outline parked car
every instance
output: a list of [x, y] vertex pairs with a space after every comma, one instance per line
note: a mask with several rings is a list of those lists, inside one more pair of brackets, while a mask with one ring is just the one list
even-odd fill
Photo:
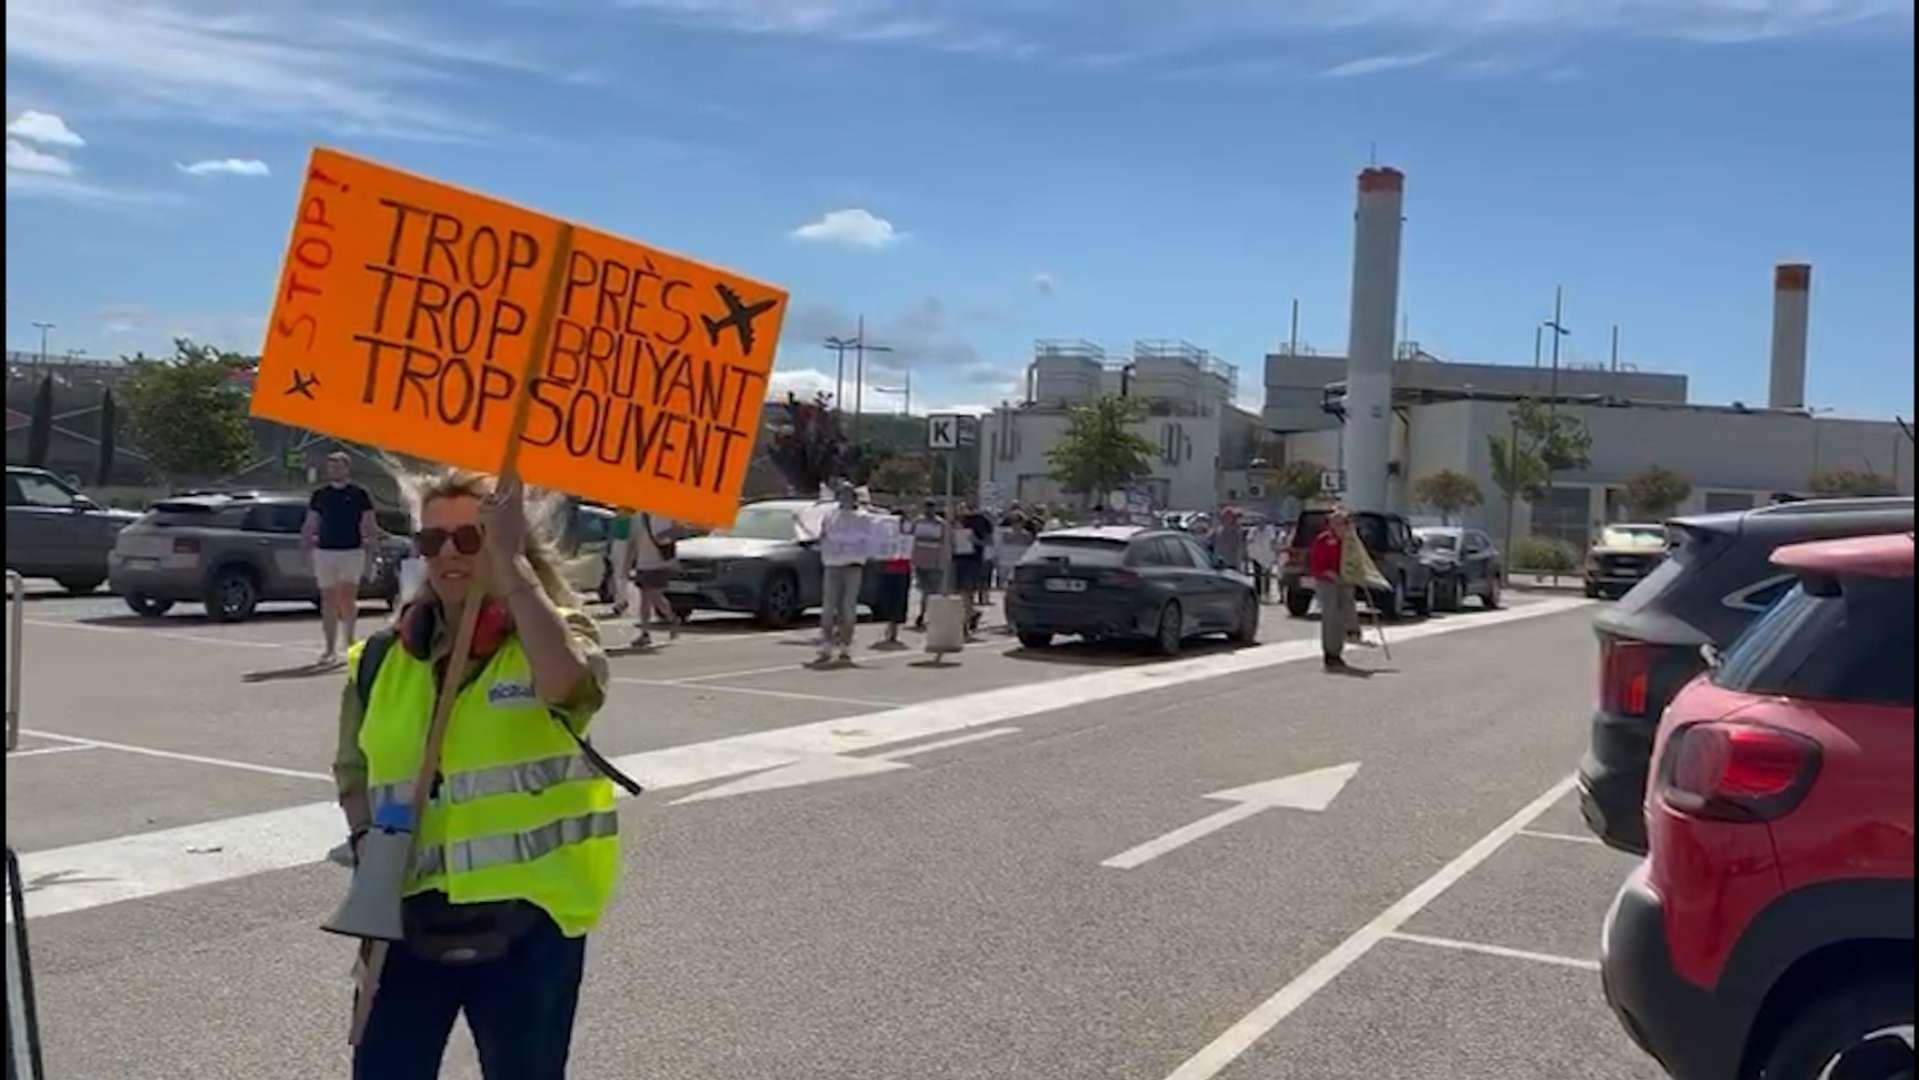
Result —
[[120, 531], [140, 517], [133, 512], [105, 509], [53, 474], [43, 469], [7, 466], [5, 566], [27, 577], [53, 578], [70, 593], [90, 593], [108, 578], [108, 556]]
[[[1418, 559], [1418, 542], [1405, 518], [1397, 514], [1363, 511], [1353, 514], [1355, 531], [1391, 587], [1386, 591], [1362, 590], [1362, 598], [1388, 618], [1399, 618], [1409, 609], [1421, 614], [1429, 613], [1434, 599], [1432, 574]], [[1280, 572], [1280, 584], [1288, 612], [1295, 617], [1305, 617], [1312, 603], [1308, 554], [1312, 540], [1324, 529], [1329, 511], [1324, 509], [1306, 509], [1298, 515], [1288, 539], [1287, 555]], [[1497, 603], [1497, 589], [1492, 602]]]
[[1191, 536], [1179, 530], [1133, 526], [1103, 526], [1064, 529], [1041, 534], [1017, 564], [1005, 600], [1007, 616], [1020, 642], [1030, 648], [1046, 647], [1056, 635], [1078, 635], [1094, 639], [1149, 640], [1164, 656], [1177, 653], [1186, 639], [1199, 634], [1222, 632], [1235, 642], [1250, 643], [1257, 637], [1259, 606], [1250, 578], [1230, 569]]
[[[121, 531], [108, 559], [110, 583], [134, 612], [147, 616], [162, 616], [178, 602], [201, 602], [217, 622], [249, 619], [262, 601], [316, 601], [317, 586], [309, 553], [302, 546], [300, 532], [308, 510], [308, 494], [231, 492], [173, 497], [155, 502], [147, 513]], [[410, 547], [406, 538], [387, 537], [370, 553], [358, 593], [362, 599], [381, 599], [392, 608], [399, 593], [398, 567]]]
[[1660, 722], [1647, 804], [1651, 851], [1613, 900], [1600, 941], [1604, 995], [1630, 1036], [1679, 1080], [1890, 1078], [1914, 1076], [1914, 624], [1913, 539], [1910, 533], [1814, 542], [1780, 548], [1772, 560], [1799, 580], [1770, 611], [1753, 623], [1709, 673], [1687, 684]]
[[[796, 517], [803, 509], [816, 504], [810, 499], [765, 500], [741, 506], [732, 526], [677, 543], [676, 562], [667, 589], [669, 600], [681, 617], [695, 608], [753, 613], [764, 625], [784, 628], [821, 603], [822, 567], [815, 541], [797, 540]], [[872, 607], [878, 595], [879, 574], [868, 574], [863, 577], [860, 602]]]
[[1608, 845], [1639, 855], [1645, 851], [1643, 805], [1655, 724], [1675, 692], [1702, 669], [1701, 645], [1725, 649], [1752, 620], [1792, 587], [1793, 576], [1767, 561], [1775, 548], [1783, 544], [1856, 535], [1911, 531], [1914, 527], [1913, 499], [1906, 497], [1801, 501], [1748, 510], [1676, 519], [1668, 523], [1672, 549], [1658, 569], [1594, 621], [1599, 647], [1599, 701], [1590, 718], [1589, 746], [1577, 769], [1581, 808], [1588, 827]]
[[1611, 597], [1622, 595], [1653, 571], [1665, 558], [1668, 540], [1665, 526], [1657, 524], [1622, 524], [1603, 525], [1585, 556], [1583, 577], [1585, 595], [1590, 598]]
[[1464, 596], [1476, 596], [1487, 609], [1498, 607], [1504, 570], [1502, 554], [1482, 530], [1447, 526], [1429, 526], [1415, 529], [1414, 534], [1419, 542], [1417, 557], [1432, 577], [1433, 610], [1455, 611], [1460, 609]]

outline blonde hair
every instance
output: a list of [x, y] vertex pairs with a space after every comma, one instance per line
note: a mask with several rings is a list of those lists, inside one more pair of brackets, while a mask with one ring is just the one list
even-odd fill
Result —
[[[566, 509], [564, 496], [541, 489], [526, 489], [528, 528], [523, 554], [529, 562], [549, 599], [559, 608], [578, 608], [581, 602], [561, 573], [557, 541]], [[421, 471], [407, 469], [389, 458], [387, 463], [408, 506], [416, 531], [421, 525], [425, 508], [434, 500], [454, 498], [486, 499], [496, 490], [497, 477], [473, 471], [443, 468]], [[419, 599], [432, 587], [425, 583], [412, 599]]]

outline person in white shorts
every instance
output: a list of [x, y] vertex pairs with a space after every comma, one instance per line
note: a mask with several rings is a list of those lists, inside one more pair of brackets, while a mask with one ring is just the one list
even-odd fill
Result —
[[670, 638], [678, 638], [679, 622], [666, 595], [666, 588], [672, 576], [674, 542], [671, 536], [677, 525], [673, 520], [642, 512], [634, 517], [628, 543], [628, 553], [640, 593], [639, 609], [635, 624], [640, 633], [633, 645], [642, 649], [651, 645], [650, 625], [652, 616], [656, 614], [666, 622]]
[[311, 554], [320, 600], [325, 648], [317, 663], [324, 665], [339, 662], [341, 654], [336, 649], [338, 627], [343, 621], [348, 649], [354, 644], [359, 586], [366, 567], [366, 550], [379, 536], [372, 499], [365, 489], [350, 482], [350, 459], [345, 452], [334, 452], [325, 459], [328, 484], [313, 492], [302, 530], [302, 544]]

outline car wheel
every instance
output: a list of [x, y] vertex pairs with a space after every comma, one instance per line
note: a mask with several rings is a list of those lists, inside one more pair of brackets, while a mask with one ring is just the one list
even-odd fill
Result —
[[1886, 978], [1857, 984], [1828, 995], [1808, 1006], [1790, 1021], [1773, 1046], [1761, 1076], [1765, 1078], [1871, 1078], [1879, 1080], [1914, 1076], [1914, 1027], [1913, 986], [1910, 979]]
[[1414, 613], [1423, 617], [1428, 617], [1438, 609], [1437, 603], [1438, 599], [1437, 588], [1434, 578], [1429, 575], [1427, 582], [1420, 596], [1411, 603]]
[[156, 618], [164, 616], [174, 605], [174, 601], [157, 599], [141, 594], [131, 594], [125, 597], [125, 601], [130, 610], [144, 617]]
[[1486, 609], [1490, 610], [1500, 608], [1501, 600], [1501, 583], [1498, 575], [1489, 576], [1486, 592], [1482, 595], [1482, 603]]
[[1384, 609], [1381, 613], [1384, 618], [1392, 620], [1400, 619], [1408, 606], [1403, 578], [1395, 578], [1392, 582], [1391, 587], [1384, 601]]
[[1239, 615], [1234, 628], [1229, 634], [1229, 640], [1241, 644], [1251, 644], [1257, 640], [1259, 613], [1259, 605], [1256, 597], [1249, 595], [1242, 598]]
[[1462, 587], [1460, 579], [1456, 577], [1448, 577], [1443, 586], [1441, 600], [1442, 610], [1450, 612], [1456, 611], [1460, 609]]
[[758, 615], [761, 622], [770, 628], [783, 629], [792, 625], [800, 615], [800, 600], [797, 579], [790, 573], [779, 573], [770, 578], [763, 594]]
[[55, 579], [61, 588], [70, 594], [81, 595], [89, 594], [98, 589], [105, 579], [100, 577], [66, 577]]
[[206, 595], [205, 604], [209, 616], [216, 622], [229, 622], [244, 621], [252, 616], [259, 601], [258, 587], [250, 571], [238, 567], [221, 571], [215, 578]]
[[603, 574], [597, 593], [597, 601], [603, 604], [610, 604], [615, 601], [614, 588], [615, 579], [610, 562], [603, 562]]
[[1036, 649], [1050, 647], [1054, 635], [1050, 632], [1040, 631], [1020, 631], [1017, 636], [1022, 646]]
[[1290, 616], [1297, 618], [1303, 618], [1308, 614], [1312, 601], [1312, 595], [1300, 587], [1296, 585], [1285, 589], [1285, 606]]
[[1179, 652], [1183, 641], [1183, 619], [1181, 609], [1177, 601], [1169, 601], [1160, 611], [1154, 642], [1155, 649], [1163, 656], [1174, 656]]

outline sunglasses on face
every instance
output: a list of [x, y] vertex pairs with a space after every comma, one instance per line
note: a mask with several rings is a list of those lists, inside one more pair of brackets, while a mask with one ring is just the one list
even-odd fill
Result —
[[483, 534], [479, 526], [468, 524], [451, 530], [435, 527], [421, 529], [416, 536], [416, 545], [423, 556], [430, 558], [438, 555], [448, 540], [451, 540], [459, 554], [476, 555], [482, 547]]

